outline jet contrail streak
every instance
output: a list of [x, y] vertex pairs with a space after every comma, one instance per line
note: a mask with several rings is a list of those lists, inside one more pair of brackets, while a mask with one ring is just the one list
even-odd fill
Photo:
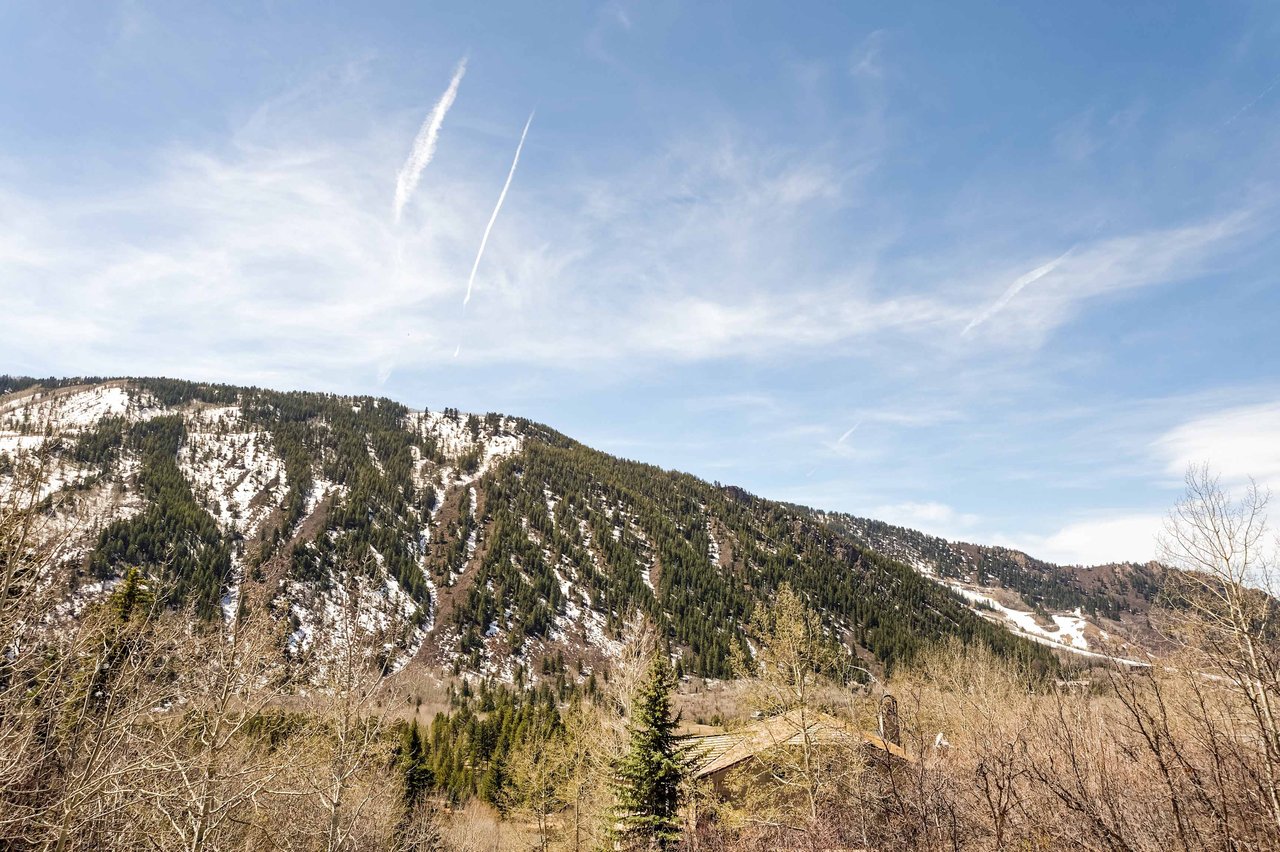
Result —
[[862, 421], [860, 420], [841, 435], [836, 442], [837, 446], [843, 444], [860, 426]]
[[1277, 76], [1265, 89], [1237, 112], [1223, 125], [1224, 129], [1230, 125], [1255, 106], [1278, 85], [1280, 85], [1280, 76]]
[[441, 127], [445, 117], [454, 102], [460, 82], [466, 70], [466, 61], [465, 57], [457, 66], [448, 87], [422, 124], [416, 137], [410, 154], [397, 176], [393, 210], [395, 223], [399, 223], [403, 210], [419, 181], [422, 173], [434, 156]]
[[516, 170], [526, 135], [533, 117], [533, 113], [531, 113], [522, 132], [509, 172], [490, 219], [483, 234], [482, 239], [468, 281], [466, 293], [463, 303], [464, 308], [471, 298], [474, 279], [492, 229], [507, 194]]
[[966, 336], [976, 327], [989, 319], [1005, 307], [1027, 286], [1054, 271], [1074, 250], [1074, 246], [1060, 256], [1016, 279], [993, 304], [972, 319], [962, 332], [962, 336]]

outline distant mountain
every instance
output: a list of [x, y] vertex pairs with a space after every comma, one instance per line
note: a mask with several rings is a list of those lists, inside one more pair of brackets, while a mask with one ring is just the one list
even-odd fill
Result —
[[1158, 563], [1113, 563], [1091, 566], [1059, 566], [1010, 548], [951, 541], [878, 521], [836, 513], [815, 512], [816, 518], [847, 534], [865, 546], [911, 566], [961, 595], [983, 616], [1033, 641], [1085, 655], [1136, 655], [1140, 663], [1150, 649], [1161, 645], [1147, 618], [1164, 582], [1166, 569]]
[[504, 415], [412, 410], [391, 400], [213, 385], [165, 379], [0, 379], [0, 492], [14, 488], [24, 460], [39, 458], [46, 510], [81, 530], [58, 579], [73, 607], [104, 593], [133, 565], [161, 580], [169, 603], [207, 619], [230, 617], [241, 600], [264, 600], [291, 628], [281, 654], [297, 654], [341, 640], [335, 621], [352, 604], [361, 618], [395, 631], [389, 649], [399, 664], [425, 665], [513, 680], [572, 669], [581, 675], [606, 662], [645, 616], [669, 639], [684, 673], [724, 678], [735, 649], [746, 650], [741, 625], [784, 581], [803, 593], [868, 669], [889, 667], [943, 636], [986, 642], [999, 652], [1050, 665], [1055, 651], [1138, 654], [1145, 614], [1161, 582], [1158, 566], [1119, 565], [1088, 569], [1056, 567], [1012, 550], [955, 543], [882, 523], [775, 502], [684, 474], [605, 455], [534, 422]]

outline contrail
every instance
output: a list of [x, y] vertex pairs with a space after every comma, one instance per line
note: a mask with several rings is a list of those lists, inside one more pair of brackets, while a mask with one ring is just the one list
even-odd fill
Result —
[[460, 82], [465, 72], [467, 59], [463, 58], [457, 66], [448, 87], [422, 124], [416, 137], [410, 154], [397, 176], [393, 209], [395, 222], [399, 223], [403, 210], [419, 181], [422, 173], [434, 156], [441, 127], [445, 117], [454, 102]]
[[468, 303], [471, 297], [474, 279], [492, 229], [507, 194], [516, 170], [525, 138], [533, 117], [533, 113], [531, 113], [522, 132], [511, 167], [492, 214], [484, 232], [469, 278], [463, 304], [464, 308]]
[[989, 319], [1005, 307], [1027, 286], [1054, 271], [1074, 250], [1074, 246], [1060, 256], [1049, 262], [1027, 273], [1015, 280], [997, 300], [989, 307], [973, 318], [963, 330], [962, 336], [967, 336], [971, 330]]
[[1223, 126], [1224, 129], [1230, 125], [1255, 106], [1278, 85], [1280, 85], [1280, 76], [1276, 76], [1262, 92], [1250, 101], [1229, 119]]
[[842, 445], [860, 426], [862, 421], [860, 420], [841, 435], [836, 442], [836, 445]]

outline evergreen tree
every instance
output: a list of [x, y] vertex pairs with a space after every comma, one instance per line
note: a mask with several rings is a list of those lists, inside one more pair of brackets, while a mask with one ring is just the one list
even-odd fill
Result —
[[435, 779], [431, 768], [427, 761], [427, 756], [418, 722], [415, 718], [405, 732], [400, 757], [401, 767], [404, 774], [404, 786], [403, 797], [406, 808], [411, 811], [423, 793], [432, 787]]
[[154, 595], [150, 589], [141, 571], [136, 567], [128, 567], [121, 581], [108, 599], [108, 606], [115, 617], [122, 624], [128, 622], [135, 616], [146, 618], [154, 604]]
[[665, 655], [656, 654], [635, 700], [630, 729], [630, 748], [616, 768], [615, 788], [618, 802], [614, 830], [623, 849], [668, 849], [680, 838], [680, 822], [678, 812], [681, 796], [681, 785], [688, 764], [688, 755], [675, 731], [679, 719], [671, 713], [671, 696], [676, 680]]

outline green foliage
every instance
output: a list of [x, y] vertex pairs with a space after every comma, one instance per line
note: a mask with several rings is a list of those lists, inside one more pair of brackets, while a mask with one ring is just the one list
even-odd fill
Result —
[[507, 762], [513, 750], [536, 733], [559, 730], [562, 725], [555, 694], [546, 686], [526, 691], [518, 691], [485, 683], [474, 695], [469, 687], [457, 698], [455, 711], [437, 714], [427, 731], [420, 730], [415, 722], [403, 728], [397, 762], [402, 774], [406, 802], [416, 801], [425, 791], [434, 790], [457, 802], [475, 797], [501, 808], [507, 800]]
[[435, 776], [433, 772], [422, 733], [415, 717], [410, 725], [404, 728], [397, 760], [398, 766], [403, 776], [403, 800], [407, 810], [412, 810], [424, 793], [435, 787]]
[[[861, 547], [845, 533], [796, 508], [756, 498], [737, 489], [716, 487], [694, 477], [612, 457], [569, 441], [528, 441], [524, 453], [500, 466], [486, 482], [485, 519], [478, 519], [487, 546], [464, 605], [453, 613], [463, 652], [477, 657], [489, 624], [508, 630], [514, 648], [530, 638], [544, 637], [553, 617], [564, 609], [560, 578], [569, 576], [619, 638], [627, 615], [637, 610], [651, 618], [679, 653], [684, 671], [712, 677], [730, 677], [734, 654], [744, 651], [742, 628], [760, 602], [770, 600], [783, 583], [788, 583], [818, 611], [850, 650], [865, 648], [887, 669], [909, 660], [930, 643], [949, 635], [986, 643], [1001, 653], [1036, 661], [1042, 669], [1056, 666], [1050, 650], [1019, 639], [981, 618], [951, 592], [906, 566]], [[710, 560], [711, 525], [720, 527], [719, 538], [732, 543], [733, 563], [726, 568]], [[459, 568], [451, 564], [442, 582]], [[657, 581], [651, 590], [645, 574]]]
[[223, 384], [200, 383], [164, 378], [141, 378], [132, 380], [131, 383], [155, 397], [158, 402], [167, 407], [174, 407], [193, 402], [200, 402], [216, 405], [228, 405], [236, 403], [243, 389]]
[[[1133, 602], [1149, 605], [1156, 598], [1163, 583], [1162, 572], [1152, 566], [1129, 563], [1119, 565], [1114, 577], [1096, 576], [1088, 587], [1078, 573], [1070, 568], [1052, 564], [1004, 547], [956, 544], [938, 537], [878, 521], [823, 513], [832, 526], [877, 550], [888, 550], [906, 545], [920, 557], [932, 563], [942, 577], [975, 582], [981, 585], [997, 585], [1016, 591], [1030, 606], [1059, 611], [1080, 608], [1092, 615], [1117, 618], [1125, 611], [1133, 611]], [[812, 510], [794, 507], [797, 512], [813, 514]]]
[[478, 470], [480, 463], [480, 453], [476, 448], [465, 452], [459, 457], [458, 462], [459, 468], [464, 472], [468, 474], [473, 474]]
[[324, 581], [338, 564], [369, 563], [375, 550], [395, 580], [421, 603], [427, 600], [425, 580], [421, 572], [418, 533], [435, 499], [434, 492], [420, 491], [414, 482], [414, 448], [423, 458], [436, 452], [422, 436], [406, 427], [407, 408], [391, 401], [365, 397], [351, 398], [309, 393], [281, 393], [254, 390], [246, 393], [242, 403], [247, 418], [267, 429], [285, 462], [287, 490], [283, 515], [272, 536], [260, 541], [262, 559], [287, 539], [303, 517], [316, 473], [344, 489], [346, 495], [332, 507], [324, 523], [328, 536], [318, 536], [290, 553], [296, 574]]
[[[740, 640], [732, 625], [749, 611], [750, 597], [734, 579], [709, 563], [706, 518], [699, 505], [714, 497], [709, 486], [695, 478], [613, 458], [570, 441], [527, 441], [524, 454], [502, 465], [487, 482], [484, 526], [488, 547], [458, 622], [470, 626], [462, 650], [469, 651], [492, 621], [513, 634], [513, 645], [546, 634], [555, 616], [564, 610], [561, 578], [571, 576], [613, 633], [620, 637], [628, 616], [637, 610], [657, 620], [688, 653], [688, 668], [717, 677], [728, 673], [729, 650]], [[645, 576], [656, 562], [659, 582], [651, 591]], [[558, 498], [554, 511], [548, 510], [548, 492]]]
[[646, 678], [633, 702], [629, 748], [615, 769], [615, 785], [617, 805], [615, 832], [624, 849], [667, 849], [679, 840], [681, 831], [679, 812], [682, 785], [689, 759], [675, 732], [678, 722], [671, 709], [671, 695], [676, 681], [669, 663], [663, 655], [655, 655]]
[[138, 566], [161, 580], [164, 601], [172, 607], [190, 602], [201, 618], [211, 618], [218, 610], [219, 599], [230, 572], [230, 547], [213, 517], [198, 504], [177, 464], [177, 453], [186, 433], [181, 416], [171, 415], [137, 423], [129, 432], [129, 441], [142, 460], [137, 482], [148, 505], [140, 514], [112, 522], [102, 532], [90, 560], [91, 571], [103, 578], [118, 572], [122, 566]]
[[293, 538], [306, 513], [317, 475], [343, 488], [345, 496], [329, 509], [321, 534], [296, 544], [288, 553], [295, 576], [327, 583], [337, 565], [372, 564], [374, 550], [392, 575], [417, 601], [425, 604], [428, 597], [420, 565], [418, 533], [437, 497], [432, 490], [419, 491], [414, 482], [415, 447], [420, 458], [438, 458], [438, 451], [431, 439], [408, 428], [405, 406], [383, 399], [300, 392], [285, 392], [144, 378], [135, 383], [167, 405], [200, 402], [214, 404], [239, 403], [247, 421], [266, 431], [284, 462], [287, 489], [282, 508], [271, 527], [263, 531], [250, 550], [250, 565], [265, 562]]
[[106, 416], [78, 436], [71, 454], [73, 459], [81, 464], [94, 465], [104, 470], [117, 459], [124, 442], [127, 423], [124, 417]]
[[115, 619], [122, 623], [149, 616], [156, 598], [146, 581], [141, 571], [135, 567], [129, 567], [118, 585], [107, 600], [107, 606]]

